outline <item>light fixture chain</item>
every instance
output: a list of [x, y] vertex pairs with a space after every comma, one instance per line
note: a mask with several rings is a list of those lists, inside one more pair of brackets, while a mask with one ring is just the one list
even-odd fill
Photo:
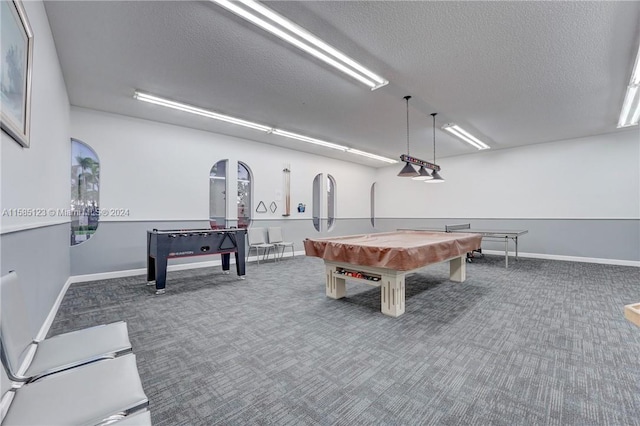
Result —
[[436, 159], [436, 150], [435, 143], [436, 145], [435, 138], [436, 129], [435, 126], [436, 125], [435, 122], [437, 113], [432, 113], [433, 121], [433, 148], [434, 152], [433, 156], [434, 160], [434, 164], [437, 164]]
[[404, 98], [406, 101], [406, 118], [407, 138], [407, 155], [410, 155], [410, 150], [409, 131], [409, 100], [412, 96], [405, 96]]

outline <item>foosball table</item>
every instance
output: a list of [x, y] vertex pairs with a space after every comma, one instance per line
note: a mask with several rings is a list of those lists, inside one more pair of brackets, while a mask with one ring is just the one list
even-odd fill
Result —
[[162, 230], [154, 229], [147, 232], [147, 281], [155, 281], [156, 294], [165, 294], [167, 266], [169, 259], [218, 254], [222, 255], [222, 269], [224, 274], [229, 274], [230, 266], [230, 255], [234, 252], [237, 276], [244, 280], [245, 272], [245, 243], [246, 229], [233, 229], [188, 229]]

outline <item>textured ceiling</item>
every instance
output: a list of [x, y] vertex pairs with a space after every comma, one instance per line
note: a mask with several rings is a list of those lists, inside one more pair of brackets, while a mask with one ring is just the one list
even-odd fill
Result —
[[406, 152], [406, 111], [403, 96], [410, 95], [411, 154], [429, 161], [433, 159], [432, 112], [437, 112], [437, 158], [480, 152], [438, 129], [447, 122], [455, 122], [497, 149], [614, 132], [640, 38], [640, 2], [521, 2], [285, 1], [264, 3], [391, 81], [375, 92], [212, 3], [183, 1], [48, 1], [45, 5], [72, 105], [217, 132], [329, 156], [345, 155], [348, 160], [379, 167], [379, 162], [241, 128], [136, 101], [132, 96], [135, 89], [393, 158]]

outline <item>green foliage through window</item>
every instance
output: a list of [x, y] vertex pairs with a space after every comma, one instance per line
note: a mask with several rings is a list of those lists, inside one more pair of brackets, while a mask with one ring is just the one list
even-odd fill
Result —
[[71, 138], [71, 203], [70, 207], [71, 225], [71, 245], [76, 245], [89, 239], [96, 231], [98, 227], [99, 215], [100, 164], [97, 155], [94, 150], [84, 143]]

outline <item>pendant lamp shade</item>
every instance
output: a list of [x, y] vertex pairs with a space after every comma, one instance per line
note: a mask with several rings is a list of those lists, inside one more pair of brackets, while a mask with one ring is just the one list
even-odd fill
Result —
[[432, 175], [432, 179], [427, 181], [427, 183], [444, 183], [445, 181], [439, 174], [437, 171], [433, 171]]
[[421, 166], [418, 172], [418, 176], [413, 177], [412, 179], [415, 180], [420, 180], [422, 181], [432, 179], [432, 177], [424, 166]]
[[418, 173], [410, 163], [405, 163], [405, 165], [401, 171], [398, 174], [399, 177], [415, 177], [420, 175]]

